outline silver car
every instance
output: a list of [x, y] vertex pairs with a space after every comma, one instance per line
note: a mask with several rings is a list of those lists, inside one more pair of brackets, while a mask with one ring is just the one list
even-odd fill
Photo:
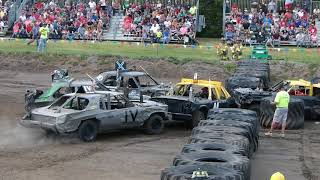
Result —
[[169, 114], [167, 105], [151, 101], [145, 101], [141, 102], [137, 101], [129, 101], [123, 94], [116, 92], [105, 92], [103, 93], [79, 94], [70, 94], [62, 96], [50, 105], [45, 107], [34, 109], [21, 120], [21, 124], [26, 127], [35, 127], [44, 129], [46, 131], [52, 131], [58, 134], [77, 133], [80, 139], [86, 142], [94, 141], [98, 133], [104, 132], [109, 130], [133, 128], [143, 128], [147, 134], [158, 134], [162, 132], [164, 127], [164, 121], [171, 119]]

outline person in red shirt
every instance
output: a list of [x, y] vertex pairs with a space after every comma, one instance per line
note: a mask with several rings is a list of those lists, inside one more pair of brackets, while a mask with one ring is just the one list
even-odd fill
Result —
[[26, 30], [27, 34], [31, 34], [33, 26], [33, 24], [29, 23], [31, 24], [26, 25]]
[[37, 10], [38, 8], [38, 10], [43, 8], [44, 6], [42, 2], [36, 2], [38, 3], [34, 3], [36, 4], [34, 5]]
[[309, 31], [311, 35], [317, 34], [317, 29], [314, 24], [311, 24], [310, 28], [309, 26]]
[[283, 18], [280, 23], [280, 26], [281, 28], [284, 27], [282, 28], [286, 27], [286, 22]]
[[292, 19], [292, 13], [288, 11], [285, 13], [285, 18], [288, 20]]

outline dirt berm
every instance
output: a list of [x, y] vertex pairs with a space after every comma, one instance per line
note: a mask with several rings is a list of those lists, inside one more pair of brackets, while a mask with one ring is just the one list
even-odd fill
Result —
[[[114, 69], [114, 62], [121, 59], [126, 61], [129, 68], [135, 65], [136, 67], [143, 66], [149, 73], [157, 78], [179, 79], [182, 77], [193, 77], [194, 72], [198, 73], [198, 77], [202, 79], [207, 79], [223, 81], [235, 70], [236, 64], [235, 62], [218, 62], [214, 61], [209, 63], [205, 63], [200, 60], [188, 61], [181, 61], [172, 58], [152, 59], [145, 58], [141, 59], [133, 59], [124, 57], [110, 56], [74, 56], [54, 55], [50, 54], [48, 55], [28, 54], [24, 55], [16, 54], [3, 54], [0, 60], [0, 70], [6, 70], [24, 72], [50, 72], [57, 68], [67, 68], [72, 73], [86, 73], [97, 74], [103, 71]], [[272, 83], [282, 79], [290, 79], [303, 78], [307, 80], [313, 77], [320, 72], [320, 66], [315, 64], [309, 64], [295, 63], [283, 61], [270, 61]]]

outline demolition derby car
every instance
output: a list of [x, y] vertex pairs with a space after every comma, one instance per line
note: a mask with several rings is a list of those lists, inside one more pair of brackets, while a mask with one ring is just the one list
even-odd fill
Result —
[[59, 134], [77, 133], [80, 139], [86, 142], [94, 141], [99, 133], [111, 130], [134, 128], [141, 128], [145, 130], [147, 134], [157, 134], [161, 133], [164, 127], [164, 121], [170, 119], [167, 110], [168, 109], [167, 105], [151, 101], [129, 101], [123, 94], [116, 92], [100, 92], [102, 93], [81, 94], [75, 93], [62, 96], [50, 105], [45, 107], [37, 108], [26, 114], [20, 122], [23, 126], [41, 128], [48, 132], [53, 132]]
[[170, 87], [158, 82], [151, 76], [146, 72], [134, 71], [125, 70], [123, 71], [110, 71], [104, 72], [98, 75], [95, 79], [96, 82], [102, 85], [111, 90], [114, 90], [128, 88], [133, 91], [140, 92], [144, 95], [152, 96], [163, 95], [164, 95], [169, 91]]
[[80, 93], [93, 92], [96, 85], [95, 83], [89, 80], [76, 80], [72, 78], [69, 77], [68, 72], [67, 70], [63, 69], [58, 69], [60, 70], [55, 70], [51, 75], [52, 82], [51, 87], [45, 90], [35, 89], [28, 89], [25, 94], [25, 110], [28, 112], [35, 108], [46, 106], [50, 104], [55, 100], [64, 95], [70, 93], [76, 93], [74, 92]]
[[158, 102], [168, 104], [169, 112], [172, 113], [172, 119], [180, 121], [184, 121], [187, 127], [190, 128], [196, 127], [200, 120], [202, 120], [206, 118], [209, 110], [213, 108], [222, 108], [231, 107], [236, 104], [232, 100], [231, 96], [224, 87], [222, 83], [217, 81], [200, 80], [192, 79], [182, 79], [176, 86], [171, 94], [164, 96], [160, 96], [151, 98], [151, 100]]

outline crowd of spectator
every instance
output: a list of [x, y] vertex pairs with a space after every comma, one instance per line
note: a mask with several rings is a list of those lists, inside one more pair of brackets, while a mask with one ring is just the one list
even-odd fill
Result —
[[142, 5], [134, 3], [130, 4], [125, 4], [124, 10], [125, 15], [123, 27], [125, 36], [138, 37], [142, 39], [142, 41], [149, 40], [152, 42], [157, 42], [168, 43], [173, 40], [178, 41], [182, 41], [186, 44], [192, 44], [196, 43], [195, 38], [194, 28], [195, 24], [196, 8], [197, 7], [188, 5], [164, 5], [159, 2], [154, 4], [152, 4], [147, 2]]
[[8, 26], [8, 18], [10, 6], [13, 4], [12, 1], [8, 1], [4, 2], [0, 0], [0, 32], [3, 32], [7, 30]]
[[105, 0], [101, 0], [97, 3], [91, 0], [87, 3], [78, 2], [80, 3], [73, 4], [68, 1], [63, 5], [59, 6], [54, 1], [46, 2], [37, 2], [30, 7], [26, 7], [24, 11], [22, 11], [19, 18], [15, 23], [13, 27], [13, 38], [38, 38], [40, 27], [48, 26], [49, 30], [49, 39], [66, 39], [71, 40], [75, 39], [88, 40], [101, 40], [103, 31], [104, 29], [108, 29], [112, 11], [112, 6], [106, 4]]
[[316, 21], [316, 15], [319, 15], [316, 8], [314, 14], [310, 15], [308, 7], [302, 4], [296, 3], [295, 5], [286, 3], [283, 9], [278, 7], [274, 0], [270, 0], [269, 2], [263, 2], [259, 4], [253, 4], [250, 10], [246, 9], [242, 10], [235, 4], [232, 5], [232, 10], [229, 17], [227, 17], [225, 31], [225, 38], [230, 42], [238, 39], [247, 44], [256, 43], [265, 43], [272, 46], [276, 45], [280, 45], [280, 43], [292, 43], [299, 46], [308, 44], [315, 45], [318, 43], [317, 31], [318, 31], [315, 25]]

